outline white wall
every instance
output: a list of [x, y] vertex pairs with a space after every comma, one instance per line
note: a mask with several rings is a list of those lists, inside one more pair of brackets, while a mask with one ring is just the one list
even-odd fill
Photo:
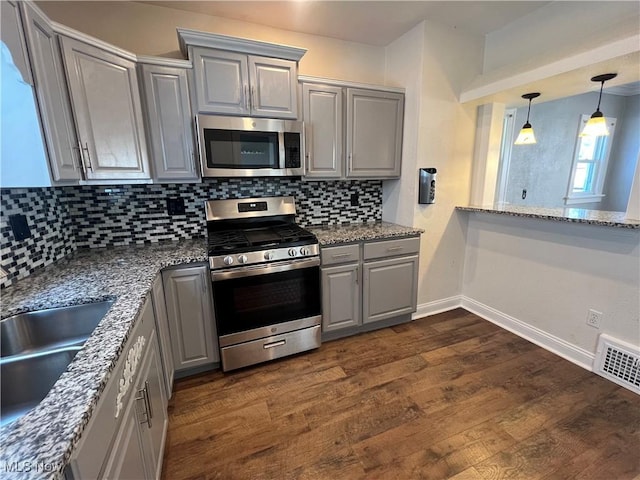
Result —
[[[487, 306], [498, 312], [489, 312], [495, 318], [504, 320], [505, 315], [517, 321], [524, 332], [541, 331], [548, 347], [558, 350], [566, 349], [578, 361], [589, 360], [595, 352], [598, 333], [606, 333], [635, 345], [640, 345], [640, 231], [479, 213], [471, 213], [468, 225], [462, 294], [477, 304]], [[601, 330], [586, 325], [587, 310], [591, 308], [603, 313]]]
[[636, 2], [605, 1], [605, 2], [551, 2], [498, 30], [487, 34], [484, 56], [484, 73], [500, 69], [506, 66], [550, 63], [567, 55], [593, 48], [638, 33], [638, 24], [640, 12], [640, 4]]
[[272, 28], [251, 23], [136, 2], [82, 1], [67, 2], [61, 1], [38, 1], [38, 6], [53, 20], [136, 54], [182, 58], [179, 48], [176, 28], [179, 27], [307, 48], [307, 52], [299, 63], [299, 74], [378, 84], [384, 82], [384, 48]]
[[[427, 22], [422, 23], [387, 47], [386, 83], [406, 87], [405, 129], [402, 172], [400, 180], [384, 181], [383, 220], [425, 228], [421, 243], [418, 304], [422, 306], [420, 312], [425, 313], [438, 307], [431, 304], [459, 295], [461, 288], [465, 235], [465, 218], [454, 210], [455, 206], [468, 203], [476, 112], [474, 107], [464, 106], [457, 101], [461, 87], [481, 71], [483, 38], [463, 34], [455, 29]], [[417, 204], [418, 186], [418, 171], [420, 167], [437, 167], [436, 203], [431, 205]]]

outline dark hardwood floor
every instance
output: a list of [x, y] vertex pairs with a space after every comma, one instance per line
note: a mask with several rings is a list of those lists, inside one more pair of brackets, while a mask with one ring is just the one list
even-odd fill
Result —
[[176, 382], [169, 410], [169, 427], [163, 469], [165, 480], [196, 479], [278, 479], [355, 479], [458, 479], [585, 479], [604, 480], [640, 478], [640, 397], [465, 311], [460, 309], [398, 326], [324, 344], [316, 351], [228, 374], [214, 372]]

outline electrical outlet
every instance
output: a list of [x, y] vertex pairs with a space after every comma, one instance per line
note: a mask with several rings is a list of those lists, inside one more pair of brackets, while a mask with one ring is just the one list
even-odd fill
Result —
[[357, 192], [351, 194], [350, 199], [351, 206], [358, 206], [359, 204], [359, 196]]
[[586, 324], [599, 330], [601, 322], [603, 313], [592, 309], [589, 309], [586, 322]]

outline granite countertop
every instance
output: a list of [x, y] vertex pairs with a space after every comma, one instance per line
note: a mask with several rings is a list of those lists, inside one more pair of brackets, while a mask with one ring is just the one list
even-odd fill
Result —
[[33, 310], [115, 299], [114, 304], [44, 400], [26, 415], [0, 429], [0, 477], [14, 464], [11, 478], [60, 479], [74, 449], [114, 368], [158, 272], [168, 266], [207, 260], [206, 240], [196, 239], [161, 244], [78, 251], [2, 291], [2, 317]]
[[640, 220], [634, 220], [625, 218], [625, 212], [616, 212], [592, 210], [577, 208], [551, 208], [496, 204], [491, 206], [458, 206], [455, 210], [475, 212], [498, 214], [521, 217], [535, 218], [563, 222], [580, 223], [611, 227], [631, 229], [640, 229]]
[[366, 223], [337, 226], [311, 227], [309, 229], [318, 239], [321, 246], [343, 243], [399, 237], [415, 236], [425, 232], [418, 228], [404, 226], [386, 222], [377, 222], [375, 223]]

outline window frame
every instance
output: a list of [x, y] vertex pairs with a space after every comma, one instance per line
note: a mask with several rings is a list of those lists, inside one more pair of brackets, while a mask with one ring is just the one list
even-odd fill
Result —
[[595, 172], [591, 191], [578, 193], [572, 192], [578, 165], [587, 162], [579, 160], [579, 153], [583, 137], [580, 136], [580, 133], [589, 119], [589, 115], [583, 114], [580, 118], [574, 149], [572, 165], [566, 195], [564, 198], [565, 205], [575, 205], [585, 203], [600, 203], [604, 197], [603, 190], [606, 177], [609, 160], [617, 119], [612, 117], [605, 117], [609, 130], [609, 136], [605, 137], [607, 140], [602, 157], [594, 160]]

